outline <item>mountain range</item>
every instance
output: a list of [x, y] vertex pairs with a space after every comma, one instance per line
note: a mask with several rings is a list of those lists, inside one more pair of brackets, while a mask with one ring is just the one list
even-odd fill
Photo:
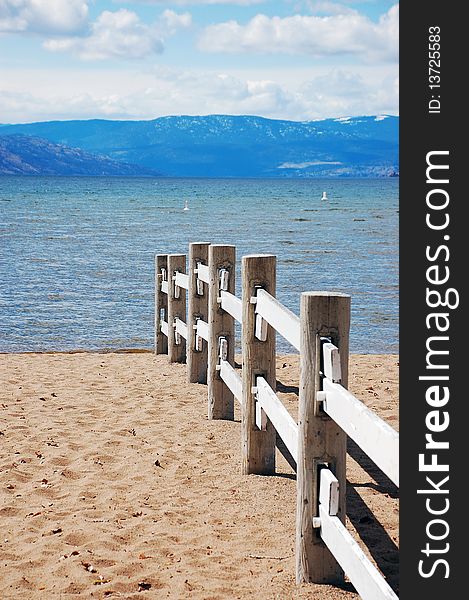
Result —
[[205, 116], [168, 116], [146, 121], [79, 120], [73, 121], [54, 121], [0, 126], [0, 174], [110, 175], [131, 176], [159, 175], [177, 177], [375, 177], [397, 176], [399, 170], [398, 161], [399, 117], [385, 115], [343, 118], [304, 122], [268, 119], [254, 116], [209, 115]]
[[89, 153], [76, 148], [71, 148], [61, 144], [55, 144], [41, 138], [19, 134], [0, 135], [0, 175], [44, 175], [67, 176], [141, 176], [158, 175], [154, 171], [120, 161], [113, 160], [108, 157]]

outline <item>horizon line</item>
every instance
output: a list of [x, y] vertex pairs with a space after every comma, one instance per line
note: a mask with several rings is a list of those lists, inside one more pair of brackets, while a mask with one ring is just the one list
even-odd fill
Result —
[[95, 121], [114, 122], [118, 123], [131, 122], [145, 122], [149, 123], [157, 120], [175, 118], [194, 118], [225, 117], [254, 118], [269, 121], [300, 123], [310, 123], [326, 121], [344, 121], [363, 118], [373, 118], [378, 119], [380, 116], [383, 120], [386, 118], [400, 118], [400, 115], [384, 113], [341, 116], [299, 120], [295, 119], [265, 117], [260, 115], [248, 114], [206, 113], [208, 114], [191, 115], [189, 114], [178, 114], [162, 115], [158, 117], [150, 118], [118, 118], [114, 119], [110, 118], [91, 117], [87, 118], [63, 118], [49, 119], [41, 121], [30, 121], [11, 123], [0, 123], [0, 127], [5, 127], [21, 125], [32, 125], [44, 123], [88, 122]]

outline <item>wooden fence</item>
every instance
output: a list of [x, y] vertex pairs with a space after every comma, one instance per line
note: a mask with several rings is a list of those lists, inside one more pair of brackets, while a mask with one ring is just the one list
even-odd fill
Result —
[[[387, 476], [398, 486], [398, 433], [394, 430], [347, 390], [350, 316], [350, 296], [326, 292], [306, 292], [301, 294], [299, 318], [275, 298], [276, 278], [276, 257], [272, 255], [249, 255], [242, 258], [242, 298], [235, 296], [235, 246], [193, 242], [189, 247], [187, 271], [185, 254], [156, 255], [155, 302], [155, 353], [168, 354], [170, 362], [187, 362], [188, 382], [208, 383], [208, 418], [213, 419], [234, 419], [234, 398], [241, 404], [242, 470], [244, 474], [274, 474], [277, 432], [296, 463], [297, 483], [296, 546], [296, 577], [298, 582], [333, 583], [343, 581], [344, 571], [364, 600], [397, 599], [395, 593], [345, 528], [346, 440], [349, 435]], [[276, 331], [300, 352], [300, 374], [298, 424], [290, 415], [276, 394], [275, 347]], [[241, 324], [242, 377], [234, 364], [235, 338], [235, 320]]]

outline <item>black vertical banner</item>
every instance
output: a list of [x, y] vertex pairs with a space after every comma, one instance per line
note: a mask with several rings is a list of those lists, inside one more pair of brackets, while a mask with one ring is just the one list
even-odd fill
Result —
[[469, 31], [455, 3], [430, 0], [422, 3], [405, 1], [400, 6], [400, 290], [400, 432], [401, 504], [400, 599], [405, 600], [420, 598], [427, 600], [466, 597], [468, 513], [466, 464], [469, 459], [469, 435], [466, 406], [469, 402], [468, 385], [463, 386], [469, 372], [468, 348], [467, 279], [469, 274], [467, 194], [461, 183], [469, 169], [468, 154], [462, 146], [463, 135], [468, 136], [468, 118], [464, 98]]

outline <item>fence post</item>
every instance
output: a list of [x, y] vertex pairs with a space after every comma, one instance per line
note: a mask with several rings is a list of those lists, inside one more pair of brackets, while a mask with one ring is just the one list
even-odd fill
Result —
[[234, 320], [229, 314], [222, 310], [218, 301], [220, 294], [220, 278], [222, 270], [226, 270], [229, 274], [224, 276], [225, 290], [233, 294], [235, 293], [236, 248], [232, 245], [210, 245], [209, 250], [209, 258], [208, 262], [210, 282], [209, 289], [209, 304], [208, 317], [209, 331], [208, 354], [208, 369], [207, 373], [208, 387], [208, 418], [234, 420], [234, 397], [221, 378], [217, 366], [219, 362], [219, 350], [220, 338], [224, 337], [227, 341], [227, 353], [226, 360], [234, 366], [234, 348], [235, 344], [234, 327]]
[[325, 292], [306, 292], [301, 295], [300, 319], [301, 325], [300, 378], [298, 422], [297, 502], [296, 533], [296, 582], [334, 583], [343, 580], [343, 572], [336, 560], [319, 537], [317, 529], [313, 529], [313, 517], [318, 517], [319, 467], [320, 463], [327, 463], [339, 482], [339, 506], [338, 517], [345, 523], [346, 508], [345, 503], [346, 479], [345, 465], [346, 455], [346, 435], [335, 422], [322, 411], [317, 399], [317, 393], [321, 388], [320, 372], [321, 364], [321, 348], [320, 337], [330, 337], [332, 341], [339, 349], [342, 368], [342, 384], [347, 388], [348, 376], [350, 309], [350, 296]]
[[186, 342], [181, 335], [179, 344], [176, 343], [176, 338], [174, 326], [176, 316], [185, 322], [186, 318], [186, 292], [184, 288], [180, 288], [176, 286], [173, 278], [176, 271], [186, 273], [186, 255], [180, 254], [170, 254], [168, 257], [168, 356], [170, 362], [185, 362], [186, 356]]
[[262, 375], [273, 389], [276, 390], [275, 339], [275, 332], [272, 327], [268, 326], [266, 340], [262, 341], [256, 337], [256, 321], [255, 306], [251, 299], [256, 296], [256, 288], [260, 287], [275, 297], [276, 281], [276, 257], [272, 255], [252, 255], [243, 257], [242, 262], [242, 345], [243, 399], [242, 422], [242, 474], [273, 474], [275, 470], [275, 458], [276, 432], [270, 420], [264, 415], [264, 426], [260, 430], [256, 424], [256, 400], [252, 389], [256, 384], [256, 375]]
[[208, 350], [207, 343], [203, 341], [201, 350], [196, 350], [196, 333], [195, 328], [198, 317], [208, 322], [208, 289], [205, 283], [200, 280], [198, 287], [196, 270], [198, 263], [208, 264], [208, 249], [211, 244], [203, 242], [204, 243], [190, 243], [189, 248], [189, 263], [188, 267], [189, 279], [188, 302], [187, 331], [188, 331], [187, 344], [187, 365], [188, 379], [189, 383], [207, 383], [207, 370]]
[[154, 338], [155, 354], [167, 354], [168, 350], [168, 341], [166, 336], [161, 330], [161, 321], [163, 320], [167, 321], [168, 317], [168, 299], [167, 294], [161, 291], [161, 283], [164, 277], [167, 277], [167, 255], [155, 255], [155, 313], [154, 326], [155, 324]]

